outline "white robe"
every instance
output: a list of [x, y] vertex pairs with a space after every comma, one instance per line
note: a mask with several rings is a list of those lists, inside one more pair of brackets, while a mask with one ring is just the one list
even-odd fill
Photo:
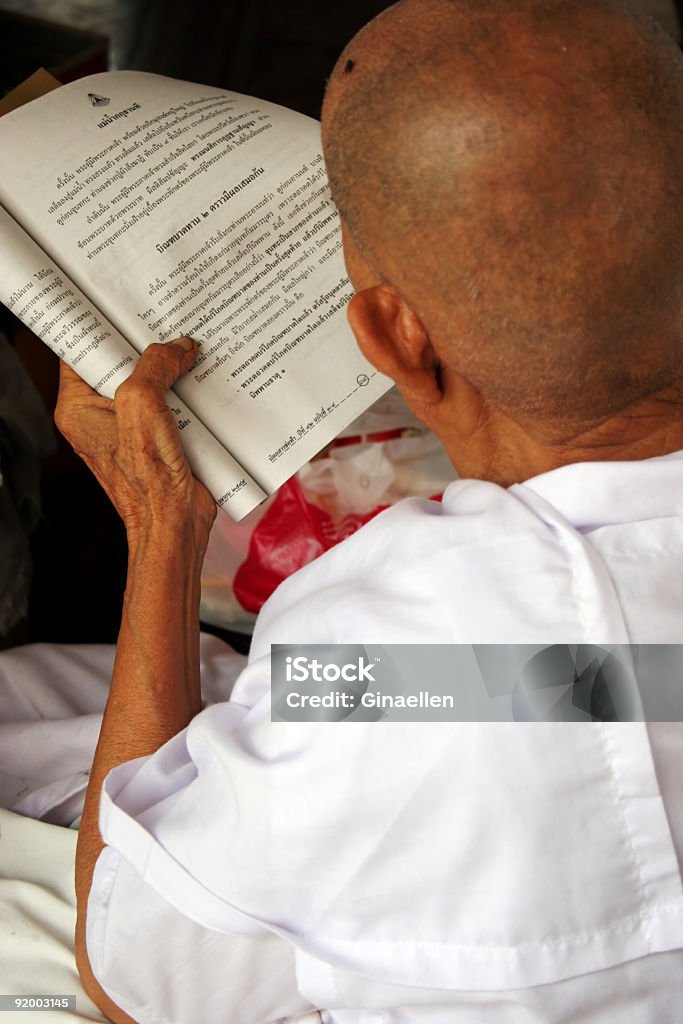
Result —
[[100, 823], [108, 846], [98, 861], [89, 910], [89, 950], [94, 969], [114, 999], [138, 1020], [257, 1023], [320, 1008], [323, 1021], [336, 1024], [490, 1024], [673, 1024], [683, 1002], [683, 886], [681, 881], [683, 732], [678, 724], [525, 724], [269, 723], [269, 644], [274, 643], [679, 643], [683, 641], [683, 455], [639, 462], [568, 466], [506, 490], [475, 480], [451, 484], [441, 505], [415, 499], [396, 506], [282, 586], [259, 618], [249, 666], [238, 679], [230, 703], [209, 707], [153, 757], [129, 763], [109, 775]]

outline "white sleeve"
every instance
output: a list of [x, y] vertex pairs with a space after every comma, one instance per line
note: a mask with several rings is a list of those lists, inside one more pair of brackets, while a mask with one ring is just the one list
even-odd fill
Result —
[[87, 946], [92, 969], [101, 986], [120, 1007], [141, 1024], [256, 1024], [269, 1024], [312, 1012], [311, 1004], [297, 992], [294, 950], [287, 942], [267, 930], [255, 935], [233, 934], [205, 928], [184, 916], [142, 880], [138, 872], [110, 848], [105, 847], [97, 862], [88, 905]]

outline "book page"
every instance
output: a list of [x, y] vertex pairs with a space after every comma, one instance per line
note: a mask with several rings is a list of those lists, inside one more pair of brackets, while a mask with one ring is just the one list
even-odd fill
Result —
[[[270, 493], [391, 386], [360, 356], [346, 321], [345, 306], [352, 294], [342, 259], [339, 221], [328, 192], [317, 122], [274, 105], [219, 90], [135, 72], [114, 72], [75, 82], [2, 119], [0, 126], [3, 168], [0, 197], [47, 251], [55, 253], [73, 278], [139, 352], [152, 341], [189, 333], [202, 345], [195, 369], [177, 386], [177, 392], [263, 488]], [[32, 159], [37, 139], [50, 161]]]
[[[117, 387], [132, 371], [137, 354], [115, 328], [78, 288], [0, 206], [0, 301], [61, 358], [74, 368], [88, 384], [106, 397], [113, 397]], [[221, 505], [236, 519], [242, 518], [266, 497], [263, 492], [177, 397], [170, 394], [169, 405], [181, 430], [188, 458], [193, 470]]]

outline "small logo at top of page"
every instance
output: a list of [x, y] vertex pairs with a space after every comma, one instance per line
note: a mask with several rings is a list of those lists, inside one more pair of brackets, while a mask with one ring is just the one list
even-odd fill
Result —
[[96, 94], [92, 93], [88, 93], [88, 98], [90, 102], [93, 107], [100, 107], [108, 105], [110, 102], [110, 98], [106, 97]]

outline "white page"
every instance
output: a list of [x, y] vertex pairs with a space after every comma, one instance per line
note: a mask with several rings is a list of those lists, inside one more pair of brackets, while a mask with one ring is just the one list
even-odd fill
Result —
[[[107, 397], [113, 397], [117, 387], [132, 371], [138, 354], [77, 287], [0, 206], [0, 300], [33, 332], [39, 334], [52, 350], [76, 370], [89, 385]], [[188, 459], [195, 473], [209, 489], [220, 505], [236, 519], [242, 518], [266, 496], [177, 396], [171, 394], [169, 404], [181, 430]]]
[[[60, 262], [139, 352], [151, 341], [189, 333], [202, 344], [196, 368], [176, 390], [267, 492], [276, 488], [390, 386], [359, 354], [346, 323], [344, 307], [351, 294], [343, 263], [338, 220], [326, 187], [317, 122], [267, 103], [213, 89], [135, 72], [115, 72], [75, 82], [3, 118], [0, 127], [3, 167], [0, 197], [47, 251], [60, 254]], [[49, 167], [30, 158], [38, 135], [42, 151], [50, 153]]]

